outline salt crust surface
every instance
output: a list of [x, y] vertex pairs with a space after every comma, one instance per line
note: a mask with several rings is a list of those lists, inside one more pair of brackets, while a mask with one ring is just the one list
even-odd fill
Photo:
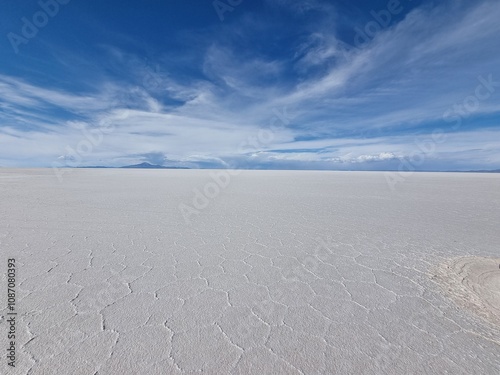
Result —
[[[192, 205], [194, 191], [214, 181], [207, 170], [71, 170], [60, 183], [51, 170], [22, 170], [0, 169], [0, 251], [2, 268], [6, 268], [7, 258], [15, 257], [18, 265], [17, 286], [17, 368], [8, 368], [3, 354], [0, 366], [1, 374], [300, 374], [497, 374], [500, 364], [498, 314], [498, 279], [493, 268], [499, 257], [500, 175], [420, 173], [406, 176], [391, 190], [383, 173], [245, 171], [231, 178], [230, 183], [186, 224], [178, 204]], [[6, 280], [3, 272], [0, 289], [0, 342], [6, 347]]]

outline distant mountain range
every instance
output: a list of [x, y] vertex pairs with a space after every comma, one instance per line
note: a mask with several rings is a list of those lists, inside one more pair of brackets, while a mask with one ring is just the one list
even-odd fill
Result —
[[117, 169], [115, 168], [124, 169], [189, 169], [191, 168], [183, 167], [170, 167], [152, 164], [145, 162], [138, 164], [119, 167], [94, 166], [77, 167], [80, 168], [101, 169]]
[[[152, 164], [145, 162], [133, 165], [129, 165], [120, 167], [93, 166], [78, 167], [78, 168], [101, 169], [192, 169], [187, 167], [170, 167], [159, 165]], [[500, 169], [496, 169], [494, 170], [473, 170], [461, 171], [457, 170], [443, 171], [415, 171], [418, 172], [436, 172], [459, 173], [500, 173]]]
[[133, 165], [124, 166], [119, 168], [138, 169], [188, 169], [190, 168], [184, 167], [168, 167], [159, 165], [155, 165], [145, 162], [142, 163]]
[[459, 171], [450, 171], [448, 172], [461, 173], [500, 173], [500, 169], [495, 169], [497, 170], [477, 170]]

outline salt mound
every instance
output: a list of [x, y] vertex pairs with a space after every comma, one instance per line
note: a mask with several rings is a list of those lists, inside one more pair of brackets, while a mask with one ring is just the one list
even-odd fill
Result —
[[439, 265], [436, 269], [434, 273], [433, 279], [443, 286], [446, 292], [460, 307], [465, 308], [473, 312], [482, 318], [500, 327], [500, 258], [468, 257], [460, 257], [451, 259]]

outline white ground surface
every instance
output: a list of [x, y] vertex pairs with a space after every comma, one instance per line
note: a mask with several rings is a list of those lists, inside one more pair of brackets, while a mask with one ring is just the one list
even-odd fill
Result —
[[[178, 204], [192, 205], [195, 187], [202, 191], [212, 180], [208, 171], [74, 170], [59, 181], [50, 170], [0, 170], [0, 249], [2, 270], [7, 268], [7, 258], [16, 257], [18, 266], [17, 307], [17, 368], [11, 369], [2, 353], [0, 374], [313, 374], [499, 374], [500, 365], [500, 327], [486, 317], [480, 303], [471, 304], [465, 288], [484, 296], [478, 285], [488, 290], [486, 298], [494, 307], [498, 279], [493, 268], [476, 267], [474, 257], [500, 258], [500, 176], [483, 174], [410, 174], [391, 191], [383, 173], [278, 172], [245, 172], [231, 178], [231, 182], [186, 224]], [[6, 281], [4, 273], [0, 289], [0, 341], [3, 353], [7, 352]], [[468, 267], [455, 268], [466, 256]]]

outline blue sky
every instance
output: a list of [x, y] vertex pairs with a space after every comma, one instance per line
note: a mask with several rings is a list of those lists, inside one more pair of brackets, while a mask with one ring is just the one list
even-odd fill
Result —
[[1, 15], [0, 64], [0, 167], [37, 167], [98, 165], [117, 166], [146, 162], [166, 165], [208, 168], [374, 170], [459, 170], [500, 168], [500, 3], [496, 1], [442, 1], [410, 0], [370, 1], [220, 0], [136, 1], [30, 0], [4, 3]]

